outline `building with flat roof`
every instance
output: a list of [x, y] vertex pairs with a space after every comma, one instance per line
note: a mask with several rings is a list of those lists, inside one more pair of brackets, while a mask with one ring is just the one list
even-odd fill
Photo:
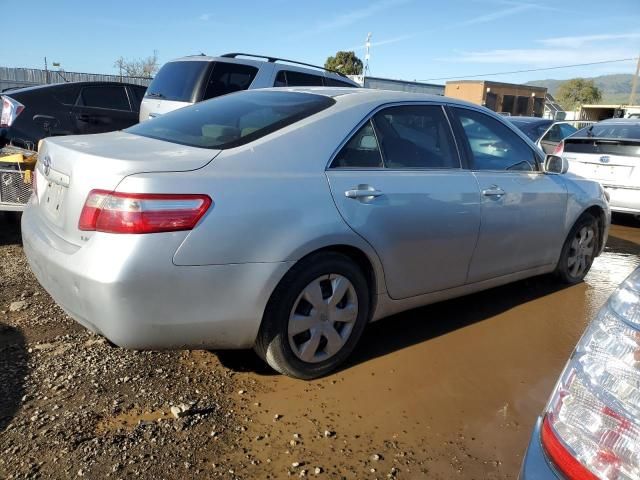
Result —
[[445, 88], [445, 96], [461, 99], [486, 107], [496, 112], [514, 116], [532, 116], [543, 117], [547, 88], [527, 85], [513, 84], [481, 80], [460, 80], [458, 81], [447, 81]]
[[365, 88], [399, 91], [418, 93], [424, 93], [438, 95], [444, 95], [445, 89], [444, 85], [402, 80], [375, 77], [358, 75], [349, 75], [348, 77], [358, 83]]

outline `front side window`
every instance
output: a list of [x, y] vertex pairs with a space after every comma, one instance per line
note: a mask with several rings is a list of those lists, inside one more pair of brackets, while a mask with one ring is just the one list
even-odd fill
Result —
[[128, 99], [125, 90], [124, 86], [91, 86], [91, 87], [82, 87], [77, 103], [78, 106], [120, 110], [130, 110]]
[[216, 62], [213, 67], [204, 95], [204, 99], [214, 98], [225, 94], [248, 89], [258, 71], [256, 67], [240, 64], [221, 62]]
[[516, 133], [497, 120], [483, 113], [468, 109], [454, 108], [457, 118], [465, 133], [468, 144], [468, 150], [473, 170], [516, 171], [533, 171], [537, 170], [534, 152]]
[[331, 165], [332, 168], [383, 168], [382, 158], [377, 140], [371, 121], [367, 121], [346, 144], [337, 155]]
[[373, 119], [380, 143], [386, 167], [399, 169], [408, 168], [459, 168], [459, 161], [450, 128], [442, 108], [438, 106], [417, 105], [391, 107], [378, 112]]
[[148, 121], [137, 124], [125, 130], [129, 133], [185, 145], [204, 148], [226, 149], [246, 144], [273, 132], [328, 108], [335, 103], [334, 99], [325, 96], [299, 92], [247, 90], [219, 97], [171, 112]]

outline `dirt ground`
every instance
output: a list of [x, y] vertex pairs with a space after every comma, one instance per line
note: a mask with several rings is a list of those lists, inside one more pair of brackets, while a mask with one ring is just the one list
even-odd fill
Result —
[[[27, 478], [252, 478], [312, 477], [316, 478], [516, 478], [532, 427], [569, 355], [589, 319], [613, 290], [640, 262], [640, 224], [626, 217], [616, 217], [605, 254], [597, 259], [585, 283], [565, 289], [550, 277], [539, 277], [463, 298], [403, 313], [374, 324], [368, 328], [351, 362], [337, 373], [317, 381], [303, 382], [274, 374], [250, 352], [138, 352], [119, 349], [75, 324], [58, 308], [32, 278], [22, 252], [18, 224], [0, 216], [0, 479]], [[180, 419], [173, 418], [171, 406], [186, 410]]]

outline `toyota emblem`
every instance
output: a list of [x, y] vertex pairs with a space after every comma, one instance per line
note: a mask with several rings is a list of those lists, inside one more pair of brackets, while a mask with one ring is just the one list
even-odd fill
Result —
[[47, 176], [48, 176], [51, 170], [51, 160], [49, 156], [45, 155], [42, 161], [43, 167], [43, 171], [46, 177]]
[[601, 156], [599, 160], [602, 163], [609, 163], [610, 159], [610, 157], [608, 156]]

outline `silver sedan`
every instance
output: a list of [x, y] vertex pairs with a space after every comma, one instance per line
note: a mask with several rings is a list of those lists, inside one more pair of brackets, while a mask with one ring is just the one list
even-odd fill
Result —
[[543, 172], [541, 153], [522, 133], [485, 108], [443, 97], [361, 89], [298, 88], [238, 92], [188, 107], [119, 132], [44, 140], [36, 170], [36, 190], [22, 218], [24, 249], [39, 282], [74, 319], [118, 345], [131, 348], [254, 348], [277, 371], [300, 378], [313, 378], [330, 372], [353, 351], [367, 323], [397, 312], [553, 271], [566, 283], [580, 282], [606, 242], [611, 213], [600, 184], [566, 175], [567, 161], [551, 155]]

